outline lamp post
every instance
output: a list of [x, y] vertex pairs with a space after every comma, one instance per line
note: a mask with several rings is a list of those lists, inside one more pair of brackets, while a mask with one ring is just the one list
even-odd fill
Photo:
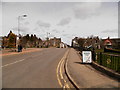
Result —
[[49, 40], [49, 37], [50, 33], [48, 31], [47, 33], [47, 37]]
[[23, 16], [18, 16], [18, 33], [16, 41], [16, 48], [18, 48], [20, 36], [20, 19], [28, 16], [26, 15], [21, 15]]
[[47, 48], [49, 45], [49, 37], [50, 33], [47, 32]]
[[18, 37], [20, 34], [20, 19], [23, 18], [27, 17], [27, 15], [21, 15], [23, 16], [18, 16]]

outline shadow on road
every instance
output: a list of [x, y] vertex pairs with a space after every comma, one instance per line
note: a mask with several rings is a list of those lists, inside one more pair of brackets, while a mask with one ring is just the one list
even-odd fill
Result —
[[73, 62], [75, 63], [85, 65], [92, 65], [92, 63], [88, 63], [78, 62]]

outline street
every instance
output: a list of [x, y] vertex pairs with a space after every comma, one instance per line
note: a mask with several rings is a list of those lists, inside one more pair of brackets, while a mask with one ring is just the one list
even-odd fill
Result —
[[41, 51], [29, 53], [22, 54], [9, 56], [4, 56], [2, 59], [2, 76], [3, 88], [60, 88], [60, 86], [57, 80], [56, 71], [57, 65], [59, 61], [63, 56], [65, 52], [67, 49], [49, 48], [50, 49], [45, 49]]
[[5, 88], [75, 88], [75, 86], [72, 86], [71, 81], [78, 87], [76, 88], [118, 88], [119, 86], [119, 81], [115, 80], [104, 74], [103, 73], [96, 70], [90, 65], [88, 64], [81, 64], [81, 60], [79, 56], [75, 50], [74, 49], [66, 48], [45, 48], [32, 52], [26, 53], [22, 53], [10, 55], [3, 56], [2, 61], [2, 87]]
[[43, 0], [17, 0], [17, 2], [14, 0], [2, 0], [0, 3], [1, 8], [0, 10], [1, 14], [0, 14], [2, 26], [0, 36], [0, 57], [1, 61], [0, 72], [0, 89], [4, 90], [13, 89], [33, 89], [50, 88], [67, 90], [73, 89], [77, 90], [82, 89], [102, 89], [107, 88], [116, 90], [120, 89], [120, 37], [118, 34], [120, 24], [118, 18], [120, 11], [120, 4], [119, 0], [104, 0], [100, 0], [97, 2], [94, 0], [84, 0], [85, 2], [78, 0], [76, 2], [72, 2], [72, 0], [63, 1], [59, 0], [45, 1]]

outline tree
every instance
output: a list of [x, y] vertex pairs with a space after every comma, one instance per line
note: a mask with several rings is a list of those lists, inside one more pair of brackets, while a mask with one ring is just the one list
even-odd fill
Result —
[[84, 42], [85, 44], [85, 39], [83, 38], [79, 38], [78, 41], [79, 46], [82, 47], [83, 47]]
[[27, 40], [30, 40], [30, 37], [28, 33], [25, 37]]
[[11, 48], [15, 48], [16, 46], [16, 35], [11, 32], [10, 33], [8, 36], [8, 47]]

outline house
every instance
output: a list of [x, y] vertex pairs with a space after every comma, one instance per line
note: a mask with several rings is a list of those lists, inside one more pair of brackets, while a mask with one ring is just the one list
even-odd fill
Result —
[[85, 48], [89, 48], [100, 49], [101, 47], [101, 38], [100, 40], [98, 36], [95, 37], [91, 36], [93, 37], [84, 38], [80, 38], [76, 37], [73, 39], [72, 40], [72, 47], [77, 48], [81, 49], [80, 48], [82, 49]]
[[84, 44], [82, 45], [86, 48], [91, 48], [91, 47], [95, 49], [100, 49], [101, 47], [101, 40], [97, 37], [88, 38], [90, 37], [86, 38]]
[[52, 47], [60, 47], [61, 39], [62, 38], [58, 38], [54, 37], [55, 38], [51, 38], [48, 42], [48, 45]]
[[76, 37], [73, 39], [72, 40], [72, 45], [70, 46], [75, 47], [79, 47], [78, 40], [80, 38]]
[[62, 41], [60, 44], [60, 48], [67, 48], [68, 47], [66, 43], [65, 45]]
[[41, 47], [46, 47], [50, 46], [49, 43], [49, 41], [47, 40], [43, 40], [41, 44]]
[[102, 39], [104, 48], [119, 49], [120, 49], [120, 38], [111, 38], [110, 40], [109, 36], [107, 39]]
[[18, 44], [21, 44], [24, 48], [28, 48], [26, 47], [30, 48], [37, 47], [37, 48], [42, 47], [42, 43], [43, 45], [41, 38], [37, 38], [37, 36], [32, 34], [31, 35], [27, 34], [27, 35], [20, 37], [20, 43]]

